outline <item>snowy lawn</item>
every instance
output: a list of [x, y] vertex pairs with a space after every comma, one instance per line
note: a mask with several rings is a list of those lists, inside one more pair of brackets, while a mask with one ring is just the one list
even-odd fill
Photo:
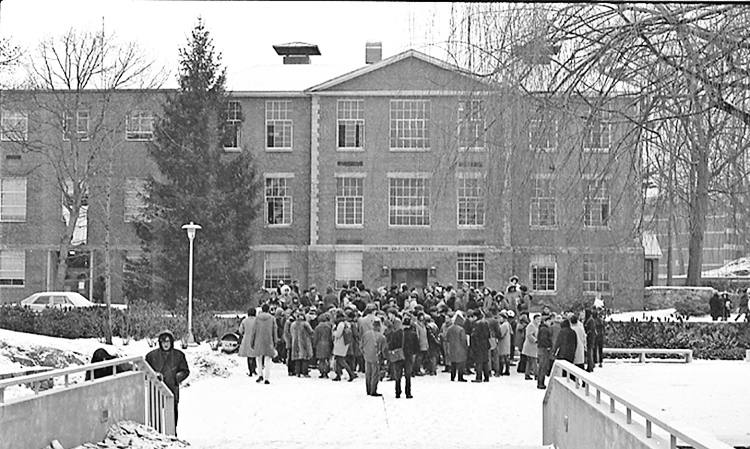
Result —
[[[655, 320], [659, 319], [663, 321], [667, 320], [676, 321], [675, 315], [676, 309], [672, 308], [666, 309], [648, 311], [642, 311], [624, 312], [610, 315], [606, 320], [613, 321], [629, 321], [633, 320], [644, 321], [651, 319]], [[688, 322], [710, 322], [713, 320], [709, 314], [704, 316], [694, 317], [689, 317]], [[732, 313], [727, 322], [734, 322], [737, 315], [736, 313]], [[717, 323], [723, 323], [726, 321], [717, 321]], [[744, 321], [744, 315], [742, 319]]]

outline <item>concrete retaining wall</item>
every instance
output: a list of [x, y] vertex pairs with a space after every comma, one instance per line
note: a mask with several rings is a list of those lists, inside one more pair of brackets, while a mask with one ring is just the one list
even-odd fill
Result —
[[618, 449], [652, 449], [669, 447], [669, 441], [654, 434], [649, 440], [645, 436], [645, 428], [636, 422], [628, 425], [622, 413], [610, 414], [608, 398], [603, 398], [602, 404], [597, 404], [589, 398], [583, 397], [584, 389], [575, 390], [575, 384], [560, 378], [553, 378], [549, 380], [548, 389], [543, 405], [543, 444], [548, 445], [554, 444], [555, 449], [580, 449], [585, 448]]
[[130, 420], [140, 423], [145, 422], [145, 407], [144, 378], [142, 372], [132, 372], [104, 378], [63, 389], [54, 389], [35, 396], [0, 405], [0, 449], [41, 449], [56, 439], [65, 447], [74, 447], [84, 443], [102, 441], [111, 425], [119, 421]]

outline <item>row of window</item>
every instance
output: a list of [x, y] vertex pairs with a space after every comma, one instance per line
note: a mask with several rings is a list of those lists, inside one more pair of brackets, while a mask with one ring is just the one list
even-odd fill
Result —
[[[611, 292], [609, 276], [610, 270], [608, 259], [604, 254], [584, 254], [583, 259], [583, 293], [594, 293], [607, 294]], [[529, 268], [531, 288], [535, 292], [555, 293], [557, 289], [557, 264], [555, 255], [532, 255]], [[457, 253], [456, 278], [459, 286], [464, 282], [475, 288], [479, 288], [485, 286], [485, 253]], [[277, 287], [279, 280], [288, 285], [292, 282], [291, 265], [291, 253], [281, 252], [266, 252], [264, 264], [264, 287], [268, 289]], [[363, 280], [363, 271], [362, 266], [363, 252], [336, 252], [335, 259], [335, 275], [336, 285], [349, 284]]]
[[[389, 115], [389, 140], [391, 149], [423, 151], [430, 149], [430, 100], [407, 99], [403, 100], [391, 100]], [[365, 135], [364, 100], [338, 100], [337, 105], [337, 146], [341, 149], [364, 150]], [[265, 101], [266, 149], [291, 150], [293, 145], [292, 100]], [[483, 150], [485, 146], [485, 108], [483, 100], [465, 100], [458, 103], [458, 133], [459, 147], [464, 150]], [[530, 148], [541, 151], [554, 151], [558, 144], [558, 120], [550, 114], [531, 119], [529, 130]], [[607, 151], [610, 145], [610, 121], [607, 111], [596, 111], [591, 114], [586, 126], [584, 148], [593, 151]], [[0, 141], [24, 141], [28, 139], [28, 112], [3, 110], [0, 125]], [[154, 116], [150, 111], [134, 110], [128, 114], [126, 122], [126, 141], [145, 141], [153, 139]], [[229, 149], [239, 149], [241, 141], [242, 108], [239, 102], [231, 101], [227, 103], [226, 120], [222, 145]], [[65, 114], [62, 125], [63, 138], [68, 141], [74, 134], [77, 140], [89, 140], [90, 116], [89, 110], [79, 110], [74, 114]]]
[[[389, 226], [429, 226], [431, 217], [430, 210], [430, 179], [426, 175], [421, 177], [396, 177], [389, 177], [388, 209]], [[364, 214], [364, 176], [340, 176], [336, 178], [335, 215], [335, 225], [341, 227], [362, 227]], [[486, 199], [484, 181], [480, 176], [465, 176], [457, 179], [457, 226], [483, 227], [485, 223], [485, 211]], [[270, 225], [292, 225], [292, 191], [290, 185], [291, 174], [282, 177], [278, 175], [265, 176], [265, 187], [266, 223]], [[557, 227], [556, 191], [551, 177], [536, 177], [530, 203], [530, 226], [535, 227]], [[610, 209], [610, 194], [606, 180], [584, 180], [584, 227], [605, 227], [609, 225]]]

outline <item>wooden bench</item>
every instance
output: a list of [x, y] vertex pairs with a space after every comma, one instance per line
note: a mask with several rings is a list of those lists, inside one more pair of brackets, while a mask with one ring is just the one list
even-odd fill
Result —
[[644, 363], [646, 360], [646, 354], [668, 354], [681, 355], [685, 356], [685, 362], [688, 363], [693, 361], [693, 349], [665, 349], [643, 348], [603, 348], [603, 354], [610, 354], [618, 353], [627, 354], [639, 354], [639, 363]]

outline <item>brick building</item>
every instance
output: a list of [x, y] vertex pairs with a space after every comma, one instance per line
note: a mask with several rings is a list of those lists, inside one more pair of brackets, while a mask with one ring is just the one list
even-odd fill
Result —
[[[495, 83], [474, 77], [446, 63], [412, 50], [380, 61], [379, 48], [368, 48], [366, 66], [350, 70], [311, 63], [311, 57], [320, 54], [316, 46], [298, 43], [275, 47], [286, 63], [242, 71], [229, 104], [233, 132], [224, 138], [226, 152], [253, 151], [265, 186], [263, 214], [254, 226], [257, 244], [250, 250], [256, 278], [267, 288], [293, 280], [320, 288], [361, 281], [371, 288], [403, 282], [416, 286], [436, 282], [504, 288], [513, 273], [532, 288], [535, 301], [552, 304], [600, 295], [617, 308], [641, 307], [644, 257], [637, 221], [639, 183], [636, 142], [616, 119], [616, 109], [631, 106], [617, 102], [593, 109], [590, 102], [555, 106]], [[2, 199], [11, 198], [14, 207], [23, 202], [25, 220], [3, 220], [6, 204], [0, 204], [2, 247], [0, 251], [0, 290], [4, 302], [47, 288], [51, 258], [61, 225], [59, 200], [48, 172], [24, 175], [35, 161], [24, 153], [21, 160], [11, 160], [16, 142], [2, 142]], [[152, 115], [160, 100], [159, 92], [143, 92], [148, 108], [121, 101], [116, 191], [113, 196], [116, 242], [109, 246], [117, 252], [113, 296], [121, 301], [122, 262], [140, 250], [126, 216], [137, 211], [138, 181], [153, 169], [144, 152]], [[90, 201], [88, 240], [77, 249], [95, 253], [82, 280], [97, 279], [103, 233], [95, 218], [103, 212]], [[30, 140], [36, 114], [6, 101], [3, 97], [3, 126], [26, 121]], [[141, 139], [129, 139], [126, 130], [134, 121], [142, 125]], [[24, 198], [12, 192], [21, 188], [16, 180], [26, 177]], [[95, 290], [90, 281], [83, 289]], [[30, 93], [14, 93], [19, 99]]]

